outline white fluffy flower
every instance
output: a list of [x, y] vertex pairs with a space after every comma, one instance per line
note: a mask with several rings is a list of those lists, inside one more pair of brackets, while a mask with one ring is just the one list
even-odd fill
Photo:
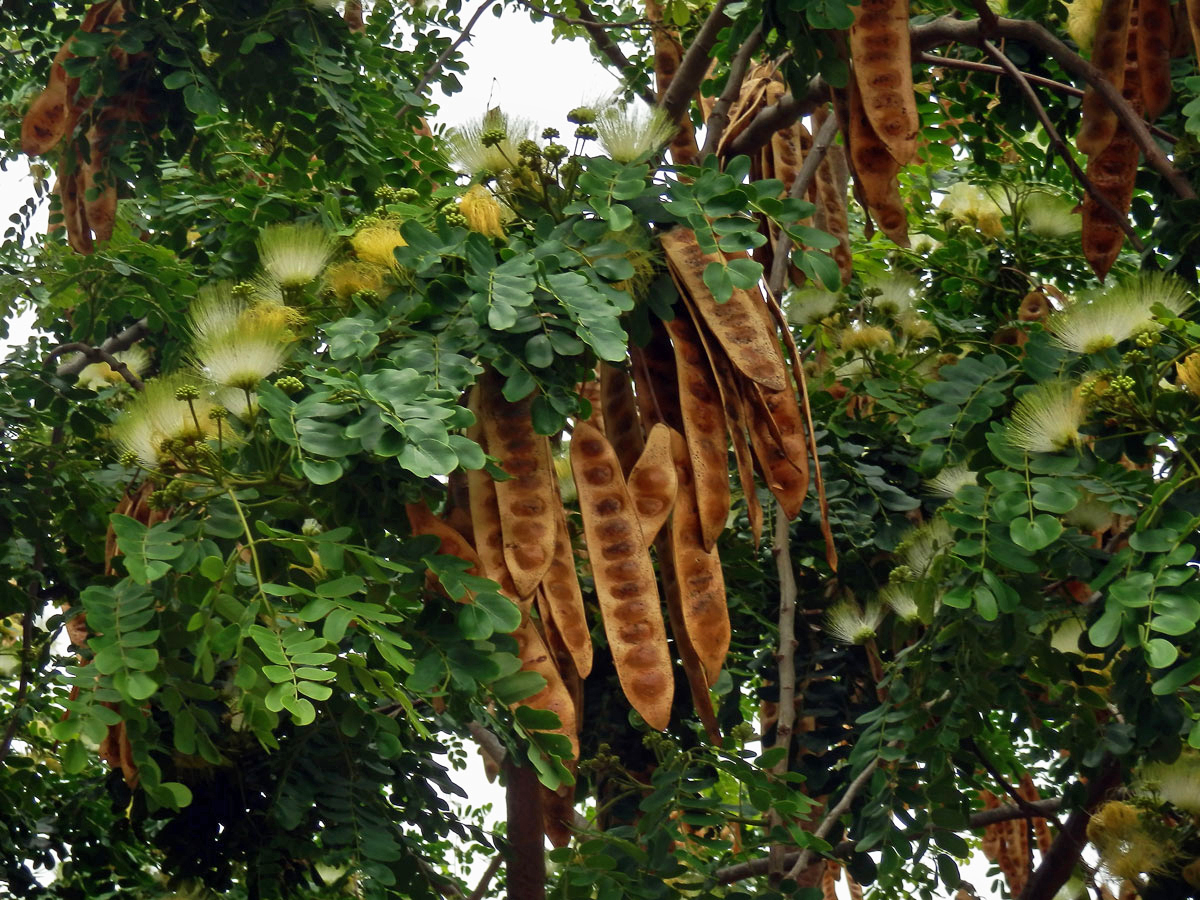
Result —
[[290, 336], [287, 330], [268, 320], [243, 320], [239, 328], [208, 338], [194, 346], [193, 353], [197, 366], [214, 384], [249, 391], [261, 380], [281, 367], [290, 354]]
[[200, 342], [216, 335], [221, 335], [237, 328], [239, 320], [246, 306], [232, 295], [232, 285], [228, 282], [219, 282], [201, 287], [196, 298], [189, 306], [187, 313], [188, 324], [193, 341]]
[[969, 469], [964, 463], [948, 466], [926, 482], [926, 487], [929, 493], [937, 496], [949, 498], [954, 496], [961, 487], [968, 485], [977, 485], [977, 472]]
[[[481, 117], [449, 131], [446, 136], [450, 159], [457, 168], [470, 176], [495, 175], [515, 165], [518, 159], [517, 144], [529, 137], [533, 125], [528, 120], [511, 117], [494, 107]], [[501, 132], [505, 136], [497, 143], [485, 146], [483, 138], [487, 132]]]
[[613, 160], [623, 163], [631, 163], [659, 150], [670, 141], [678, 130], [677, 126], [669, 120], [662, 108], [631, 104], [608, 107], [599, 114], [595, 122], [600, 144]]
[[1075, 386], [1066, 382], [1057, 381], [1037, 386], [1025, 392], [1018, 401], [1011, 415], [1007, 431], [1007, 439], [1012, 446], [1030, 452], [1057, 452], [1079, 442], [1079, 428], [1085, 420], [1085, 406]]
[[900, 559], [911, 571], [913, 576], [919, 579], [928, 576], [937, 560], [949, 549], [954, 540], [948, 524], [941, 518], [934, 519], [907, 532], [898, 548]]
[[1179, 316], [1192, 304], [1186, 285], [1177, 279], [1158, 273], [1142, 273], [1113, 287], [1072, 303], [1047, 319], [1046, 326], [1061, 346], [1079, 353], [1094, 353], [1114, 346], [1141, 332], [1158, 328], [1153, 310], [1156, 305], [1164, 306], [1171, 315]]
[[790, 296], [787, 307], [788, 320], [797, 325], [807, 325], [814, 324], [829, 316], [836, 308], [841, 298], [840, 294], [813, 287], [797, 289]]
[[190, 402], [176, 398], [180, 389], [197, 390], [196, 382], [184, 373], [157, 377], [147, 382], [143, 391], [137, 394], [123, 411], [113, 426], [112, 437], [122, 451], [134, 453], [142, 466], [152, 467], [163, 459], [162, 445], [165, 440], [178, 439], [190, 444], [202, 442], [215, 432], [215, 422], [207, 416], [214, 407], [212, 400], [202, 392], [199, 398]]
[[880, 603], [873, 601], [868, 603], [865, 608], [861, 607], [853, 600], [843, 600], [834, 605], [827, 611], [825, 619], [825, 629], [829, 635], [839, 642], [850, 644], [863, 644], [875, 637], [878, 628], [885, 616], [887, 610]]
[[333, 239], [322, 226], [314, 224], [282, 224], [265, 227], [259, 236], [258, 247], [261, 265], [267, 274], [285, 289], [303, 286], [318, 278], [334, 252], [335, 246]]
[[1144, 786], [1154, 791], [1163, 800], [1182, 810], [1195, 815], [1200, 814], [1200, 756], [1191, 752], [1186, 752], [1173, 763], [1158, 763], [1147, 765], [1142, 771], [1140, 780]]
[[883, 313], [895, 317], [901, 315], [912, 308], [920, 292], [920, 283], [916, 277], [905, 271], [892, 271], [864, 278], [864, 293], [874, 295], [872, 302], [873, 307]]
[[1042, 237], [1053, 238], [1068, 237], [1079, 233], [1082, 227], [1081, 215], [1075, 209], [1076, 204], [1069, 198], [1052, 194], [1045, 191], [1033, 191], [1025, 197], [1021, 207], [1024, 224], [1034, 234]]
[[912, 623], [919, 621], [919, 609], [912, 585], [906, 583], [889, 585], [880, 592], [880, 598], [903, 622]]

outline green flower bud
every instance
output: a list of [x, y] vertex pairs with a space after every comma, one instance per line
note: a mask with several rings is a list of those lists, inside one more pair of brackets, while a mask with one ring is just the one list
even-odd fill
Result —
[[911, 567], [904, 565], [900, 565], [893, 569], [889, 575], [889, 584], [900, 584], [910, 582], [914, 580], [915, 574]]
[[449, 210], [442, 214], [446, 223], [452, 226], [460, 226], [465, 227], [468, 223], [466, 216], [455, 210]]
[[199, 399], [201, 395], [200, 391], [195, 385], [185, 385], [177, 388], [174, 395], [176, 400], [183, 401], [194, 401]]
[[598, 138], [598, 131], [594, 126], [587, 124], [582, 124], [577, 127], [574, 133], [575, 137], [585, 141]]
[[581, 125], [589, 125], [594, 122], [596, 118], [596, 114], [595, 110], [589, 107], [578, 107], [569, 111], [566, 116], [567, 120], [574, 124]]
[[229, 410], [224, 407], [214, 407], [208, 414], [208, 419], [219, 422], [228, 418], [230, 414]]
[[139, 467], [139, 462], [138, 455], [131, 451], [127, 451], [122, 453], [118, 460], [120, 465], [127, 468], [134, 468]]
[[543, 130], [540, 136], [545, 140], [551, 141], [558, 138], [560, 134], [558, 130], [549, 126]]
[[553, 163], [557, 163], [566, 157], [569, 153], [568, 148], [560, 144], [550, 143], [542, 150], [542, 154], [545, 159]]
[[396, 202], [411, 203], [419, 199], [420, 195], [419, 191], [413, 188], [405, 187], [396, 190]]
[[534, 140], [526, 139], [519, 142], [516, 149], [520, 155], [533, 159], [540, 157], [541, 153], [541, 149]]
[[481, 134], [480, 141], [484, 147], [493, 147], [497, 146], [506, 140], [507, 136], [505, 129], [487, 129]]
[[298, 393], [304, 389], [304, 384], [300, 379], [293, 376], [283, 376], [275, 381], [274, 385], [286, 394], [291, 395]]

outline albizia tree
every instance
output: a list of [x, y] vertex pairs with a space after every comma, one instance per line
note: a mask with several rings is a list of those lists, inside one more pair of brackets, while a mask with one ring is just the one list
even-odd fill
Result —
[[[0, 381], [0, 807], [0, 876], [14, 897], [599, 897], [853, 897], [1186, 897], [1200, 889], [1200, 581], [1200, 309], [1197, 304], [1195, 3], [1135, 0], [985, 3], [813, 0], [623, 4], [519, 0], [460, 3], [37, 1], [0, 7], [6, 153], [29, 155], [44, 180], [4, 237], [2, 286], [6, 310], [33, 309], [45, 335], [10, 355]], [[455, 90], [472, 26], [487, 12], [548, 17], [618, 73], [624, 92], [596, 108], [570, 110], [571, 134], [495, 111], [445, 134], [428, 130], [432, 86]], [[507, 790], [507, 828], [448, 804], [466, 754], [479, 752]], [[986, 883], [964, 883], [958, 865], [975, 851], [991, 861]], [[38, 198], [52, 208], [48, 235], [30, 233]]]

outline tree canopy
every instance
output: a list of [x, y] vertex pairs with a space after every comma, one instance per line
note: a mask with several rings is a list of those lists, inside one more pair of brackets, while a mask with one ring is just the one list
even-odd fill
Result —
[[[0, 244], [0, 295], [6, 317], [31, 310], [42, 333], [0, 363], [0, 883], [15, 897], [486, 898], [856, 897], [1171, 898], [1200, 896], [1200, 461], [1199, 203], [1200, 7], [1194, 0], [955, 0], [724, 0], [411, 2], [33, 1], [0, 6], [4, 159], [30, 158], [39, 183]], [[456, 128], [431, 130], [434, 88], [458, 90], [472, 28], [488, 14], [552, 19], [557, 38], [584, 42], [622, 86], [610, 100], [566, 111], [570, 134], [497, 108]], [[454, 802], [468, 755], [479, 753], [506, 791], [506, 823]], [[31, 226], [40, 205], [51, 208], [47, 235]], [[989, 874], [963, 880], [973, 853]]]

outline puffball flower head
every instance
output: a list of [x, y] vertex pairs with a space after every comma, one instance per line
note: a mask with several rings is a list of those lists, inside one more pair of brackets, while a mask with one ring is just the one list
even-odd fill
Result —
[[1159, 273], [1145, 273], [1072, 303], [1046, 320], [1046, 327], [1061, 346], [1079, 353], [1094, 353], [1114, 346], [1142, 332], [1158, 328], [1153, 309], [1160, 304], [1173, 316], [1181, 315], [1192, 303], [1184, 283]]
[[1193, 305], [1193, 300], [1185, 283], [1176, 277], [1159, 272], [1142, 272], [1122, 282], [1112, 289], [1112, 293], [1128, 293], [1138, 298], [1146, 310], [1147, 320], [1156, 315], [1153, 311], [1153, 306], [1160, 305], [1165, 308], [1170, 316], [1179, 317]]
[[236, 328], [246, 306], [241, 300], [233, 296], [232, 285], [228, 282], [219, 282], [201, 287], [196, 298], [189, 306], [187, 313], [188, 326], [194, 341], [202, 341], [211, 336], [224, 334]]
[[846, 329], [839, 335], [839, 343], [842, 350], [849, 354], [867, 354], [874, 350], [889, 350], [893, 344], [893, 339], [891, 334], [887, 329], [880, 326], [868, 325], [861, 326]]
[[1082, 228], [1082, 218], [1069, 198], [1055, 195], [1044, 191], [1034, 191], [1026, 196], [1021, 207], [1025, 226], [1035, 235], [1048, 238], [1057, 238], [1068, 237], [1079, 233]]
[[953, 220], [976, 227], [983, 235], [990, 237], [997, 237], [1003, 233], [1002, 215], [1003, 211], [993, 198], [981, 187], [964, 182], [960, 182], [953, 185], [947, 192], [939, 208]]
[[810, 325], [818, 323], [829, 316], [838, 307], [842, 295], [818, 288], [808, 287], [798, 289], [791, 294], [787, 307], [788, 320], [795, 325]]
[[287, 324], [276, 317], [253, 315], [253, 309], [239, 319], [238, 327], [224, 333], [207, 336], [193, 345], [192, 353], [196, 366], [216, 385], [250, 391], [263, 379], [281, 367], [290, 355], [291, 332]]
[[873, 295], [872, 305], [881, 312], [894, 317], [901, 315], [912, 308], [920, 290], [920, 284], [916, 277], [904, 271], [893, 271], [864, 279], [864, 293]]
[[1161, 799], [1186, 812], [1200, 816], [1200, 755], [1186, 752], [1171, 764], [1157, 763], [1146, 766], [1141, 774], [1142, 783], [1159, 795]]
[[348, 299], [356, 293], [367, 291], [379, 292], [382, 288], [384, 269], [361, 261], [348, 260], [329, 267], [324, 274], [324, 283], [327, 289], [343, 301]]
[[1067, 20], [1066, 27], [1068, 34], [1083, 52], [1090, 52], [1096, 31], [1103, 0], [1072, 0], [1068, 2], [1064, 0], [1064, 4], [1067, 8]]
[[533, 126], [526, 120], [509, 116], [497, 108], [493, 108], [483, 116], [448, 132], [447, 137], [449, 155], [453, 165], [461, 171], [473, 177], [494, 176], [517, 164], [519, 154], [516, 145], [529, 137]]
[[849, 644], [865, 644], [874, 637], [886, 614], [886, 608], [874, 601], [867, 604], [865, 608], [859, 606], [854, 600], [843, 600], [834, 605], [827, 611], [825, 619], [825, 631], [838, 642]]
[[1007, 432], [1008, 442], [1014, 447], [1030, 452], [1057, 452], [1079, 442], [1079, 428], [1085, 420], [1085, 406], [1074, 384], [1058, 381], [1037, 386], [1025, 392], [1018, 401], [1010, 417]]
[[948, 523], [939, 517], [934, 519], [907, 532], [897, 549], [901, 562], [908, 568], [915, 579], [920, 579], [929, 575], [937, 561], [941, 558], [954, 542]]
[[[195, 378], [183, 373], [157, 377], [147, 382], [144, 390], [136, 395], [114, 424], [111, 435], [123, 453], [133, 453], [142, 466], [151, 467], [169, 458], [163, 447], [164, 441], [179, 440], [192, 445], [203, 442], [215, 433], [216, 422], [207, 415], [215, 406], [211, 399], [198, 387]], [[199, 396], [190, 402], [178, 398], [181, 389]]]
[[890, 584], [881, 590], [879, 596], [882, 602], [904, 622], [910, 624], [919, 621], [919, 610], [912, 584], [900, 583], [898, 584]]
[[265, 271], [284, 289], [302, 287], [318, 278], [334, 252], [334, 240], [324, 228], [315, 224], [284, 224], [268, 226], [261, 232], [258, 243], [260, 261]]
[[944, 468], [926, 483], [927, 492], [935, 496], [949, 498], [954, 496], [960, 488], [969, 485], [976, 485], [978, 473], [969, 469], [966, 464], [955, 464]]
[[1132, 805], [1118, 801], [1108, 802], [1094, 814], [1087, 827], [1087, 836], [1095, 848], [1104, 869], [1115, 878], [1126, 880], [1139, 878], [1142, 874], [1153, 874], [1163, 871], [1176, 855], [1175, 847], [1160, 834], [1153, 833], [1143, 820], [1140, 811]]
[[595, 124], [601, 146], [611, 158], [617, 162], [627, 164], [637, 161], [659, 150], [669, 142], [678, 131], [678, 127], [668, 119], [662, 108], [637, 105], [620, 105], [607, 107], [598, 115]]
[[502, 224], [502, 208], [494, 196], [487, 188], [477, 184], [470, 187], [459, 201], [459, 211], [466, 220], [466, 225], [470, 230], [492, 238], [504, 238], [504, 232]]
[[[106, 387], [126, 383], [124, 376], [114, 369], [106, 362], [88, 364], [78, 375], [77, 386], [94, 391], [98, 391]], [[124, 364], [135, 377], [142, 379], [149, 368], [150, 360], [149, 352], [138, 344], [126, 350], [111, 354], [115, 360]]]
[[1200, 397], [1200, 353], [1193, 353], [1176, 364], [1176, 371], [1178, 380], [1189, 392]]
[[408, 246], [398, 228], [388, 222], [364, 226], [351, 237], [351, 244], [358, 259], [362, 262], [393, 270], [399, 269], [394, 254], [395, 248]]

